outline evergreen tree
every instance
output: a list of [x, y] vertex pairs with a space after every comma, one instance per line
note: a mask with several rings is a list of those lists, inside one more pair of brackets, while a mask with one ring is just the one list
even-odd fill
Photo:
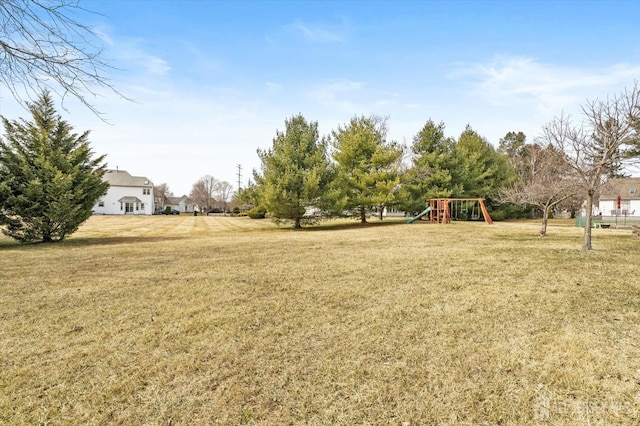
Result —
[[337, 183], [336, 188], [343, 190], [340, 205], [342, 209], [359, 218], [362, 223], [366, 223], [366, 215], [376, 207], [381, 212], [383, 208], [394, 204], [397, 199], [397, 190], [400, 185], [399, 169], [403, 151], [395, 142], [386, 142], [387, 129], [385, 120], [377, 117], [353, 117], [347, 126], [340, 128], [332, 134], [334, 152], [333, 157], [336, 163], [337, 173]]
[[293, 221], [294, 228], [301, 228], [303, 222], [313, 219], [305, 217], [307, 208], [320, 207], [324, 189], [329, 181], [329, 165], [326, 148], [326, 144], [319, 136], [317, 122], [309, 122], [300, 114], [285, 121], [285, 131], [276, 133], [272, 148], [265, 151], [257, 150], [262, 162], [262, 176], [256, 176], [256, 184], [263, 186], [259, 192], [261, 196], [261, 205], [276, 219]]
[[414, 136], [411, 148], [413, 156], [412, 161], [412, 166], [405, 174], [403, 178], [402, 201], [400, 205], [403, 210], [415, 212], [423, 209], [428, 198], [449, 197], [454, 192], [450, 184], [452, 177], [449, 170], [453, 161], [452, 152], [453, 141], [444, 135], [445, 126], [443, 122], [436, 124], [430, 118], [420, 131]]
[[0, 225], [7, 225], [2, 231], [7, 235], [22, 242], [51, 242], [61, 240], [75, 231], [92, 213], [92, 209], [98, 199], [107, 192], [108, 184], [102, 180], [106, 165], [102, 163], [105, 156], [94, 158], [88, 142], [88, 131], [79, 135], [73, 132], [73, 128], [57, 114], [50, 93], [44, 92], [35, 103], [27, 105], [33, 119], [29, 122], [23, 119], [11, 121], [2, 116], [5, 132], [4, 140], [0, 139]]
[[514, 158], [521, 154], [526, 144], [526, 136], [523, 132], [519, 132], [509, 131], [499, 142], [498, 153], [506, 155], [510, 159]]
[[462, 133], [460, 137], [453, 147], [454, 162], [451, 171], [452, 178], [451, 185], [453, 192], [452, 197], [491, 197], [497, 195], [499, 188], [512, 182], [515, 178], [505, 155], [498, 153], [488, 141], [468, 125]]

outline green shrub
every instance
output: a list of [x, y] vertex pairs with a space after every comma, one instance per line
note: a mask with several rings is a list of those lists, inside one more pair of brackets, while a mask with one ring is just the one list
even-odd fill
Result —
[[505, 220], [507, 217], [507, 212], [504, 210], [495, 210], [490, 213], [492, 220], [497, 221]]
[[251, 218], [252, 219], [264, 219], [266, 215], [266, 209], [262, 207], [258, 206], [246, 212], [247, 216]]
[[496, 221], [511, 219], [525, 219], [531, 217], [532, 212], [532, 208], [530, 206], [524, 207], [508, 203], [502, 204], [489, 204], [488, 207], [489, 212], [493, 220], [498, 220]]

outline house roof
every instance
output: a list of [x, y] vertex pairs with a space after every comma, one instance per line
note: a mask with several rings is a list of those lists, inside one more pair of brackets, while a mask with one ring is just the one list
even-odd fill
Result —
[[105, 172], [103, 179], [107, 182], [112, 186], [146, 187], [151, 188], [153, 187], [153, 183], [149, 179], [145, 177], [133, 176], [126, 171], [122, 170], [112, 170], [110, 169]]
[[191, 201], [186, 195], [184, 195], [180, 197], [171, 196], [167, 197], [168, 203], [168, 204], [172, 205], [176, 205], [180, 204], [181, 201], [184, 200], [188, 203]]
[[617, 199], [618, 195], [623, 199], [640, 199], [640, 180], [639, 176], [634, 178], [620, 178], [611, 180], [607, 183], [600, 196], [600, 200], [606, 200]]
[[136, 197], [132, 196], [125, 196], [118, 200], [118, 202], [122, 203], [124, 202], [137, 203], [141, 203], [142, 201]]

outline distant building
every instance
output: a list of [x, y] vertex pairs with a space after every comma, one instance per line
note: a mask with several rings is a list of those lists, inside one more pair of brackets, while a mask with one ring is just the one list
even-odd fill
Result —
[[127, 171], [121, 170], [107, 170], [103, 178], [110, 186], [106, 194], [100, 198], [98, 202], [94, 207], [94, 214], [115, 215], [151, 215], [154, 211], [154, 203], [153, 184], [148, 178], [135, 176], [130, 175]]
[[167, 197], [167, 201], [166, 206], [170, 206], [172, 210], [176, 210], [182, 213], [193, 213], [195, 208], [194, 204], [188, 196], [184, 195], [180, 197], [175, 197], [173, 196]]
[[[621, 178], [615, 179], [608, 182], [599, 197], [598, 208], [600, 213], [604, 216], [640, 217], [640, 178]], [[618, 199], [620, 203], [620, 208], [618, 208]]]

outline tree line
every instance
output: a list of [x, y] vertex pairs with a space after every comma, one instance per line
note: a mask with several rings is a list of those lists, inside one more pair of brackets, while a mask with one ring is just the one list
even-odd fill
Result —
[[428, 198], [445, 197], [486, 197], [493, 201], [493, 212], [502, 216], [523, 214], [523, 210], [502, 206], [497, 202], [500, 188], [517, 179], [506, 154], [498, 151], [482, 136], [468, 124], [458, 138], [445, 136], [445, 123], [429, 119], [413, 138], [409, 148], [388, 138], [388, 120], [378, 116], [355, 116], [347, 123], [325, 136], [319, 135], [317, 122], [307, 120], [301, 113], [285, 120], [285, 130], [276, 132], [271, 149], [257, 150], [261, 160], [261, 170], [254, 170], [252, 183], [239, 194], [242, 200], [265, 210], [277, 220], [291, 221], [296, 229], [321, 217], [352, 216], [364, 224], [373, 213], [382, 216], [383, 210], [391, 208], [408, 212], [417, 212], [425, 208]]
[[606, 98], [587, 102], [582, 108], [582, 118], [577, 121], [563, 114], [542, 127], [541, 135], [529, 144], [523, 132], [508, 132], [496, 149], [468, 124], [458, 138], [445, 136], [445, 123], [429, 119], [413, 138], [409, 147], [388, 139], [388, 121], [378, 116], [355, 116], [346, 124], [324, 136], [319, 135], [317, 121], [309, 121], [301, 113], [285, 120], [284, 130], [276, 132], [271, 148], [258, 151], [262, 168], [253, 171], [253, 182], [239, 194], [240, 199], [269, 214], [279, 221], [291, 221], [295, 229], [323, 217], [346, 216], [356, 217], [363, 223], [374, 213], [381, 215], [386, 207], [414, 213], [422, 210], [429, 198], [486, 198], [492, 215], [497, 219], [526, 216], [535, 207], [542, 212], [541, 236], [545, 236], [549, 215], [554, 208], [563, 207], [574, 212], [582, 208], [585, 212], [585, 227], [582, 250], [591, 250], [592, 207], [595, 199], [610, 178], [624, 175], [627, 166], [636, 162], [640, 154], [640, 89], [636, 83], [632, 88]]
[[[267, 212], [277, 220], [290, 221], [296, 229], [324, 217], [351, 216], [365, 223], [371, 214], [381, 214], [386, 207], [414, 213], [422, 210], [428, 198], [443, 197], [487, 198], [495, 219], [525, 214], [534, 206], [543, 212], [541, 235], [545, 235], [549, 211], [560, 205], [576, 209], [583, 206], [586, 213], [583, 250], [591, 250], [592, 205], [609, 178], [621, 175], [628, 164], [635, 162], [640, 154], [640, 89], [637, 84], [630, 89], [605, 99], [588, 102], [582, 109], [582, 120], [576, 122], [564, 114], [542, 127], [541, 135], [531, 144], [521, 132], [508, 132], [496, 149], [469, 125], [457, 138], [445, 137], [445, 125], [429, 119], [413, 138], [409, 147], [388, 139], [388, 120], [377, 116], [358, 116], [324, 136], [319, 135], [318, 122], [308, 121], [301, 113], [285, 120], [285, 130], [276, 132], [271, 148], [257, 151], [261, 161], [261, 170], [254, 170], [252, 183], [238, 194], [238, 199]], [[33, 119], [10, 120], [2, 116], [5, 134], [0, 141], [0, 225], [4, 234], [23, 242], [47, 242], [61, 240], [75, 231], [91, 214], [93, 206], [106, 191], [104, 155], [95, 156], [89, 145], [89, 132], [75, 134], [72, 126], [58, 115], [50, 94], [45, 91], [36, 102], [26, 104]], [[204, 212], [222, 201], [225, 212], [233, 193], [231, 185], [207, 175], [193, 184], [191, 198]], [[161, 184], [158, 189], [166, 195], [169, 185]]]

